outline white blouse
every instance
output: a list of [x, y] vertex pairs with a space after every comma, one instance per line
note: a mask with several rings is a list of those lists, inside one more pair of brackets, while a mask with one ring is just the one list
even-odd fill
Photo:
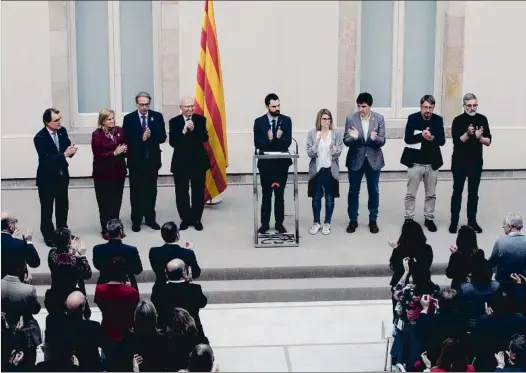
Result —
[[332, 162], [332, 156], [330, 146], [332, 142], [332, 131], [329, 131], [325, 139], [321, 138], [318, 145], [316, 163], [318, 173], [321, 168], [331, 168]]

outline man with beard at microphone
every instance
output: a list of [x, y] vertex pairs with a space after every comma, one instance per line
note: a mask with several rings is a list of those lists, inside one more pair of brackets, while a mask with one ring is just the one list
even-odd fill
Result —
[[482, 233], [482, 229], [478, 224], [476, 218], [478, 203], [478, 193], [481, 177], [483, 162], [483, 146], [490, 146], [492, 137], [487, 119], [484, 115], [477, 113], [478, 103], [477, 98], [474, 94], [466, 93], [463, 98], [464, 113], [454, 118], [451, 129], [454, 146], [452, 157], [453, 191], [451, 202], [451, 223], [448, 231], [453, 234], [457, 232], [461, 207], [463, 190], [466, 179], [468, 180], [468, 190], [467, 213], [468, 225], [478, 233]]
[[[185, 230], [192, 225], [198, 231], [204, 230], [201, 220], [204, 207], [206, 173], [211, 167], [209, 158], [204, 144], [209, 141], [205, 117], [194, 113], [194, 98], [186, 96], [181, 99], [180, 107], [181, 114], [169, 120], [169, 143], [174, 149], [171, 166], [176, 188], [176, 206], [181, 219], [180, 230]], [[189, 193], [191, 183], [191, 206]]]
[[[286, 233], [287, 231], [283, 225], [284, 219], [284, 192], [288, 176], [288, 170], [292, 163], [290, 158], [282, 159], [260, 159], [257, 166], [260, 174], [260, 181], [262, 189], [261, 222], [261, 226], [258, 231], [261, 234], [268, 233], [270, 220], [272, 194], [274, 190], [275, 201], [274, 205], [275, 229], [280, 233]], [[278, 96], [274, 93], [270, 93], [265, 98], [265, 105], [268, 112], [264, 115], [256, 119], [254, 123], [254, 142], [255, 148], [261, 152], [287, 152], [292, 142], [292, 125], [291, 118], [280, 113], [280, 101]]]

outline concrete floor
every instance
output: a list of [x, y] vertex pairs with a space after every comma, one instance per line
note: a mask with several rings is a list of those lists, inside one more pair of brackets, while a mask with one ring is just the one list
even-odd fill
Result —
[[[306, 184], [300, 184], [300, 247], [253, 248], [253, 216], [252, 185], [231, 185], [223, 195], [223, 204], [205, 208], [203, 220], [204, 231], [198, 232], [191, 228], [182, 233], [182, 240], [192, 241], [201, 266], [206, 269], [231, 268], [292, 267], [296, 266], [387, 265], [391, 249], [387, 244], [388, 237], [397, 238], [403, 220], [404, 208], [405, 182], [384, 182], [380, 183], [380, 208], [379, 219], [380, 233], [375, 235], [369, 234], [367, 226], [367, 198], [366, 187], [362, 184], [360, 226], [357, 232], [351, 235], [344, 232], [347, 224], [347, 183], [341, 183], [342, 198], [337, 199], [333, 218], [332, 233], [328, 236], [311, 236], [308, 232], [312, 223], [311, 200], [306, 196]], [[496, 237], [502, 234], [501, 223], [503, 217], [509, 212], [516, 211], [526, 214], [526, 180], [483, 180], [480, 189], [479, 224], [486, 230], [479, 237], [479, 245], [489, 255]], [[98, 211], [93, 188], [70, 189], [70, 211], [68, 223], [73, 232], [84, 240], [88, 249], [87, 256], [91, 259], [91, 248], [102, 241], [99, 234]], [[35, 234], [35, 243], [42, 258], [46, 258], [48, 249], [43, 243], [39, 230], [40, 208], [36, 190], [2, 190], [2, 211], [9, 210], [18, 215], [20, 228], [30, 228]], [[455, 236], [447, 233], [452, 182], [444, 180], [438, 182], [437, 191], [436, 222], [440, 230], [435, 233], [427, 233], [429, 243], [434, 247], [435, 263], [446, 263], [450, 254], [448, 247], [455, 242]], [[125, 189], [125, 193], [121, 215], [126, 229], [126, 243], [138, 246], [145, 270], [149, 269], [148, 252], [151, 246], [163, 244], [160, 234], [145, 226], [140, 233], [132, 233], [130, 225], [129, 189]], [[176, 209], [174, 188], [160, 186], [157, 201], [157, 214], [159, 224], [172, 220], [180, 223]], [[293, 204], [292, 187], [286, 186], [286, 228], [293, 229]], [[423, 205], [424, 193], [421, 187], [417, 203], [417, 219], [423, 223]], [[32, 273], [48, 273], [47, 260], [43, 260], [41, 266]]]

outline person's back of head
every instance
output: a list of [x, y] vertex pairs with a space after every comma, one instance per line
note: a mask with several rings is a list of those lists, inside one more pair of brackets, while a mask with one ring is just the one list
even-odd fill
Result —
[[1, 231], [6, 233], [13, 234], [16, 228], [17, 219], [14, 216], [14, 215], [9, 212], [1, 212]]
[[415, 286], [415, 292], [418, 294], [431, 294], [433, 284], [431, 280], [431, 274], [430, 270], [427, 266], [420, 262], [410, 261], [410, 273], [413, 285]]
[[65, 251], [69, 250], [71, 242], [71, 232], [68, 228], [62, 227], [61, 228], [57, 228], [54, 233], [54, 242], [57, 249], [61, 251]]
[[167, 333], [171, 336], [193, 337], [197, 335], [198, 331], [195, 321], [191, 315], [185, 309], [179, 308], [173, 308], [171, 316], [167, 322]]
[[186, 278], [186, 266], [185, 262], [180, 259], [173, 259], [167, 264], [166, 269], [166, 273], [168, 280], [172, 281], [176, 281], [185, 280]]
[[509, 347], [509, 351], [510, 359], [514, 364], [514, 365], [522, 368], [526, 368], [526, 336], [522, 334], [516, 334], [512, 336]]
[[448, 287], [443, 289], [439, 292], [438, 300], [439, 312], [442, 313], [452, 313], [459, 312], [459, 304], [458, 300], [457, 295], [458, 294], [456, 290]]
[[190, 372], [211, 372], [213, 368], [214, 362], [214, 356], [212, 348], [207, 344], [198, 344], [193, 350], [190, 354], [188, 362], [187, 371]]
[[411, 248], [416, 250], [421, 249], [423, 245], [427, 244], [427, 239], [421, 225], [417, 222], [413, 220], [406, 220], [402, 226], [401, 232], [400, 236], [398, 240], [398, 246], [403, 247]]
[[473, 228], [467, 225], [462, 225], [459, 229], [456, 241], [456, 244], [459, 254], [466, 258], [468, 261], [478, 250], [477, 234]]
[[492, 296], [490, 304], [492, 310], [494, 315], [499, 316], [510, 316], [515, 314], [517, 309], [515, 300], [513, 296], [513, 293], [509, 293], [505, 287], [500, 287]]
[[488, 260], [483, 257], [476, 256], [473, 261], [471, 277], [471, 283], [476, 286], [481, 286], [488, 285], [492, 281], [493, 271], [492, 267]]
[[67, 298], [65, 303], [66, 307], [66, 313], [68, 317], [73, 320], [81, 320], [85, 315], [86, 302], [86, 298], [84, 294], [80, 291], [76, 290], [69, 294]]
[[155, 307], [151, 301], [147, 300], [141, 300], [137, 305], [134, 315], [134, 328], [133, 330], [135, 334], [148, 335], [152, 335], [157, 333], [157, 322], [158, 316], [157, 311]]
[[161, 229], [161, 235], [165, 243], [174, 243], [178, 241], [179, 239], [179, 231], [177, 226], [175, 222], [171, 221], [164, 223]]
[[452, 338], [447, 338], [443, 343], [442, 347], [442, 351], [440, 356], [437, 361], [436, 366], [448, 372], [465, 372], [468, 364], [468, 357], [465, 348], [459, 340]]
[[121, 220], [117, 218], [112, 218], [114, 219], [111, 219], [107, 222], [106, 227], [110, 239], [115, 240], [120, 240], [122, 239], [124, 230], [122, 221]]

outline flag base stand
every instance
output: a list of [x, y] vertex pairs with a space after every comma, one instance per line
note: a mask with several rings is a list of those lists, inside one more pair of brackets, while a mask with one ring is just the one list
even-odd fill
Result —
[[[253, 196], [254, 222], [253, 243], [255, 248], [270, 247], [299, 247], [299, 209], [298, 186], [298, 169], [297, 162], [299, 155], [293, 152], [266, 154], [260, 154], [257, 150], [253, 157]], [[293, 233], [279, 233], [277, 232], [261, 234], [258, 232], [259, 218], [258, 212], [260, 208], [259, 201], [257, 170], [257, 161], [260, 159], [288, 159], [292, 159], [293, 165], [293, 184], [294, 206], [294, 217], [295, 225]]]

